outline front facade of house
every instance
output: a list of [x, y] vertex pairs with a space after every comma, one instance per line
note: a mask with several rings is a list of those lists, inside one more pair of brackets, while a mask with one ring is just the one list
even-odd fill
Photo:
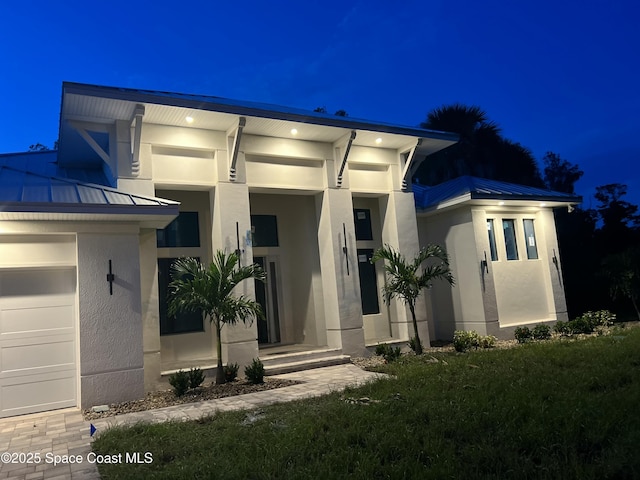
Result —
[[[264, 105], [233, 102], [224, 99], [64, 83], [58, 151], [0, 156], [0, 417], [70, 406], [86, 407], [137, 398], [161, 385], [163, 374], [179, 368], [215, 365], [215, 339], [208, 322], [197, 316], [168, 317], [166, 297], [171, 261], [189, 255], [208, 263], [216, 250], [239, 251], [242, 264], [259, 263], [267, 273], [267, 283], [244, 282], [239, 293], [254, 297], [265, 307], [266, 320], [222, 329], [223, 362], [248, 363], [274, 344], [335, 348], [349, 355], [363, 355], [366, 345], [409, 339], [412, 329], [406, 308], [395, 302], [385, 306], [379, 291], [385, 280], [381, 266], [369, 264], [373, 250], [388, 243], [411, 257], [429, 237], [417, 214], [409, 180], [418, 160], [457, 141], [453, 135]], [[418, 317], [421, 334], [426, 341], [448, 331], [427, 323], [429, 304], [424, 303]]]

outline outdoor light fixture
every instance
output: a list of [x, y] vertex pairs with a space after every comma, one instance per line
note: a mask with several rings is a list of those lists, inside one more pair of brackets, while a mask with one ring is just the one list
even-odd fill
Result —
[[540, 207], [545, 207], [546, 205], [546, 203], [545, 202], [541, 202], [540, 205]]
[[290, 132], [291, 132], [292, 135], [296, 135], [298, 134], [298, 130], [296, 128], [292, 128]]
[[107, 280], [109, 284], [110, 295], [113, 295], [113, 283], [115, 280], [115, 276], [112, 272], [112, 261], [110, 258], [109, 263], [109, 272], [107, 275]]
[[506, 205], [505, 204], [505, 202], [503, 201], [501, 201], [497, 204], [500, 206]]
[[188, 115], [185, 119], [185, 121], [189, 124], [193, 123], [194, 121], [193, 117], [189, 116]]
[[380, 144], [382, 141], [383, 140], [379, 137], [377, 138], [376, 138], [375, 142], [376, 144]]

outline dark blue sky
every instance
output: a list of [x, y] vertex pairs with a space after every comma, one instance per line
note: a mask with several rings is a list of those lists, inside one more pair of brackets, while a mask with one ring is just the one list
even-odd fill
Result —
[[640, 8], [633, 0], [516, 2], [510, 1], [336, 1], [332, 0], [215, 2], [111, 0], [107, 2], [6, 0], [0, 5], [0, 56], [3, 66], [0, 78], [0, 153], [22, 151], [37, 141], [51, 146], [56, 138], [62, 81], [211, 95], [311, 109], [325, 105], [330, 112], [343, 108], [353, 117], [417, 126], [432, 108], [455, 102], [480, 105], [502, 129], [505, 136], [531, 149], [538, 160], [550, 149], [586, 171], [578, 186], [587, 206], [596, 185], [621, 181], [629, 186], [628, 200], [640, 204], [640, 92], [640, 35], [637, 30]]

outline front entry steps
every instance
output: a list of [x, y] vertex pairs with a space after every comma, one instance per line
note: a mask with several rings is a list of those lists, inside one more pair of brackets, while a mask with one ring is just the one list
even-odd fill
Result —
[[265, 369], [265, 375], [276, 375], [336, 365], [345, 364], [350, 362], [350, 356], [342, 354], [341, 349], [318, 349], [314, 350], [284, 353], [275, 353], [271, 354], [264, 352], [260, 352], [260, 357]]

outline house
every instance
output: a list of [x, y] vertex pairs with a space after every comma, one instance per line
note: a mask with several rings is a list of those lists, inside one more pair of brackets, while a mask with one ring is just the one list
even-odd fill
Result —
[[[63, 83], [58, 151], [0, 155], [0, 417], [73, 406], [86, 407], [138, 398], [160, 386], [167, 373], [183, 367], [215, 365], [215, 343], [209, 322], [191, 314], [172, 319], [167, 313], [168, 269], [175, 258], [194, 255], [207, 263], [215, 250], [239, 251], [242, 264], [261, 263], [268, 275], [266, 284], [245, 282], [240, 293], [253, 296], [264, 306], [267, 320], [222, 330], [223, 360], [246, 364], [280, 345], [332, 349], [348, 355], [362, 355], [367, 345], [390, 341], [405, 341], [412, 335], [407, 308], [396, 302], [384, 305], [379, 291], [384, 282], [382, 266], [369, 263], [373, 250], [387, 243], [412, 256], [425, 241], [439, 241], [449, 248], [459, 286], [453, 290], [433, 290], [453, 300], [420, 303], [419, 326], [423, 340], [450, 334], [452, 325], [475, 326], [493, 333], [502, 321], [518, 322], [511, 304], [501, 292], [502, 283], [480, 273], [479, 252], [490, 248], [480, 234], [483, 204], [475, 198], [418, 203], [418, 216], [409, 178], [421, 159], [458, 141], [456, 135], [223, 98]], [[522, 288], [538, 288], [548, 304], [535, 321], [562, 318], [564, 297], [548, 265], [539, 274], [553, 277]], [[536, 207], [535, 232], [547, 242], [539, 248], [540, 263], [547, 264], [555, 239], [550, 210]], [[509, 201], [508, 219], [525, 220], [527, 206]], [[468, 222], [465, 231], [478, 236], [465, 243], [447, 221]], [[505, 253], [498, 247], [499, 260], [487, 264], [509, 282], [511, 265], [498, 266]], [[435, 315], [436, 325], [428, 321], [427, 309]], [[491, 216], [497, 229], [503, 216]], [[559, 205], [575, 202], [571, 197], [559, 201]], [[522, 256], [528, 247], [518, 244]], [[457, 260], [468, 257], [473, 265]]]

